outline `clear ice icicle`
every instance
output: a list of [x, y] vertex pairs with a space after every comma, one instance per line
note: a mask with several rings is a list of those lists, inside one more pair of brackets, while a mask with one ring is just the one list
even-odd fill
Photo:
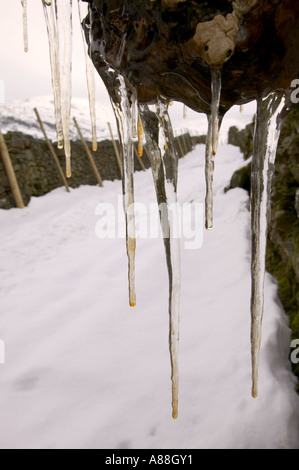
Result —
[[27, 0], [21, 0], [21, 2], [23, 10], [23, 33], [24, 47], [24, 51], [27, 52], [28, 52], [28, 26], [27, 7]]
[[177, 188], [178, 166], [178, 157], [171, 124], [166, 105], [160, 102], [153, 112], [148, 105], [140, 104], [140, 114], [150, 154], [151, 165], [157, 198], [160, 210], [161, 223], [166, 255], [169, 278], [169, 320], [170, 324], [169, 335], [169, 343], [171, 363], [172, 395], [172, 415], [175, 420], [178, 416], [179, 369], [178, 364], [179, 334], [180, 312], [180, 285], [181, 281], [180, 268], [180, 242], [176, 232], [178, 219], [177, 209]]
[[71, 99], [71, 81], [72, 59], [72, 0], [55, 0], [57, 16], [57, 24], [59, 40], [59, 52], [61, 95], [61, 112], [65, 154], [66, 158], [66, 173], [67, 177], [71, 177], [71, 154], [70, 131]]
[[[85, 35], [84, 34], [83, 27], [81, 30], [86, 63], [86, 74], [88, 91], [89, 99], [89, 104], [91, 121], [92, 131], [92, 145], [93, 151], [97, 151], [97, 137], [96, 122], [95, 99], [95, 85], [94, 66], [90, 57], [88, 53]], [[88, 5], [80, 0], [78, 0], [78, 6], [80, 22], [82, 23], [88, 12]]]
[[213, 188], [214, 166], [214, 158], [217, 152], [220, 122], [219, 117], [219, 111], [221, 92], [221, 69], [211, 69], [212, 81], [211, 88], [212, 92], [211, 111], [208, 121], [208, 129], [206, 147], [206, 155], [205, 153], [206, 163], [205, 171], [206, 177], [206, 199], [205, 203], [206, 207], [206, 226], [207, 230], [211, 230], [213, 226]]
[[134, 95], [132, 95], [132, 136], [134, 140], [137, 136], [137, 105], [136, 101], [137, 101]]
[[258, 367], [261, 338], [262, 322], [264, 307], [264, 287], [266, 264], [265, 260], [266, 254], [268, 221], [270, 214], [271, 192], [272, 181], [274, 173], [276, 152], [282, 124], [282, 119], [280, 119], [280, 114], [285, 104], [285, 97], [283, 93], [277, 93], [273, 92], [269, 96], [258, 100], [256, 125], [252, 163], [251, 192], [252, 262], [251, 332], [252, 374], [252, 396], [255, 398], [258, 394]]
[[128, 262], [129, 296], [129, 303], [132, 308], [136, 305], [135, 278], [135, 254], [136, 248], [135, 225], [134, 202], [134, 147], [132, 135], [132, 113], [130, 99], [124, 78], [120, 75], [118, 79], [120, 83], [119, 91], [120, 95], [120, 104], [116, 104], [111, 100], [116, 119], [121, 146], [122, 162], [123, 196], [124, 194], [124, 208], [126, 223], [126, 238]]
[[63, 134], [61, 114], [61, 90], [60, 79], [59, 56], [59, 41], [57, 29], [56, 18], [54, 3], [44, 0], [42, 0], [48, 36], [49, 46], [50, 63], [51, 67], [52, 83], [54, 99], [55, 117], [56, 123], [56, 127], [58, 146], [59, 150], [63, 148]]

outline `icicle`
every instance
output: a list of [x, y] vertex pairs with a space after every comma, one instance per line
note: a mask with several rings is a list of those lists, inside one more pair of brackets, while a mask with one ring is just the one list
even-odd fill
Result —
[[221, 92], [221, 70], [217, 69], [211, 69], [212, 81], [211, 90], [212, 88], [211, 114], [209, 118], [206, 148], [206, 224], [207, 230], [211, 230], [213, 226], [213, 187], [214, 165], [214, 158], [217, 152], [219, 133], [220, 120], [219, 119], [219, 111]]
[[183, 118], [186, 119], [187, 119], [187, 107], [185, 104], [183, 107]]
[[61, 100], [61, 110], [62, 124], [64, 139], [64, 144], [66, 160], [66, 173], [67, 177], [71, 177], [71, 154], [70, 131], [71, 98], [71, 86], [72, 52], [72, 0], [55, 0], [57, 16], [57, 23], [59, 39], [59, 49], [60, 55], [59, 59], [60, 63]]
[[[175, 222], [176, 216], [170, 208], [170, 205], [177, 202], [177, 189], [178, 157], [171, 124], [166, 105], [159, 103], [155, 112], [151, 111], [147, 105], [140, 104], [140, 113], [149, 149], [154, 182], [158, 203], [161, 209], [160, 213], [169, 277], [169, 310], [170, 326], [169, 339], [171, 363], [172, 375], [172, 415], [175, 420], [178, 416], [178, 399], [179, 379], [178, 362], [180, 295], [180, 244], [179, 237], [174, 235], [177, 228]], [[165, 138], [167, 141], [167, 149], [165, 145]]]
[[61, 90], [60, 81], [59, 58], [59, 43], [56, 20], [55, 9], [54, 4], [50, 1], [42, 0], [44, 12], [48, 35], [49, 45], [49, 49], [51, 69], [52, 79], [52, 83], [54, 98], [55, 115], [58, 146], [59, 150], [63, 148], [63, 135], [61, 115]]
[[142, 123], [140, 117], [139, 115], [138, 122], [138, 153], [139, 157], [142, 157], [143, 155], [143, 134], [144, 136]]
[[[89, 100], [90, 115], [91, 119], [92, 131], [92, 145], [93, 151], [97, 151], [97, 139], [96, 122], [95, 99], [95, 87], [94, 66], [91, 59], [88, 54], [86, 39], [84, 33], [83, 28], [81, 28], [82, 37], [86, 63], [86, 74], [88, 90]], [[87, 4], [83, 4], [81, 0], [78, 0], [78, 7], [80, 22], [81, 23], [86, 16], [88, 12], [88, 8]]]
[[212, 79], [212, 97], [211, 110], [212, 132], [212, 147], [213, 155], [215, 156], [217, 152], [218, 147], [219, 133], [219, 110], [221, 94], [221, 70], [217, 69], [211, 69]]
[[257, 114], [254, 147], [252, 161], [251, 195], [252, 237], [252, 282], [251, 315], [252, 322], [251, 331], [252, 373], [252, 396], [255, 398], [258, 394], [258, 365], [261, 340], [261, 333], [264, 304], [265, 257], [266, 253], [268, 221], [270, 216], [271, 188], [275, 167], [274, 168], [277, 147], [281, 129], [282, 121], [279, 116], [285, 104], [285, 96], [281, 93], [274, 93], [265, 98], [258, 100]]
[[28, 50], [28, 26], [27, 7], [27, 0], [21, 0], [21, 4], [23, 9], [23, 36], [24, 46], [24, 50], [27, 54]]
[[134, 95], [132, 95], [132, 136], [134, 140], [137, 136], [137, 106], [136, 99]]
[[111, 100], [117, 123], [122, 152], [122, 173], [123, 183], [124, 205], [126, 224], [126, 237], [128, 261], [129, 295], [129, 302], [131, 307], [136, 306], [135, 279], [135, 253], [136, 249], [135, 226], [134, 203], [134, 146], [132, 136], [132, 114], [130, 100], [124, 78], [119, 75], [120, 89], [120, 105], [116, 104]]

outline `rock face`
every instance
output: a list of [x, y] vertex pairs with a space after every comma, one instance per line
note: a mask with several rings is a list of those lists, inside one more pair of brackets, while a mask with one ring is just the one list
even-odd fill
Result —
[[299, 2], [295, 0], [266, 0], [262, 1], [250, 0], [196, 0], [181, 1], [175, 0], [88, 0], [91, 7], [90, 17], [85, 20], [86, 39], [91, 42], [90, 53], [95, 66], [103, 79], [112, 97], [117, 101], [115, 94], [115, 76], [109, 72], [109, 67], [125, 76], [128, 84], [136, 90], [139, 102], [155, 102], [157, 97], [183, 102], [196, 111], [209, 113], [211, 97], [211, 68], [222, 68], [222, 85], [221, 108], [223, 115], [233, 104], [242, 104], [281, 88], [288, 89], [293, 79], [299, 76], [299, 64], [296, 56], [299, 46], [298, 22], [299, 18]]

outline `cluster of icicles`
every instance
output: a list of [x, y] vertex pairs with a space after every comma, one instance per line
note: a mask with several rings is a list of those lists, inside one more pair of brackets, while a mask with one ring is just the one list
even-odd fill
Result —
[[[71, 154], [70, 131], [71, 104], [72, 90], [72, 36], [73, 32], [72, 21], [72, 0], [41, 0], [44, 12], [48, 36], [54, 100], [58, 148], [60, 149], [64, 148], [66, 159], [66, 174], [68, 178], [71, 177]], [[95, 107], [95, 92], [94, 69], [92, 62], [88, 54], [86, 43], [82, 29], [82, 35], [86, 61], [86, 75], [89, 97], [90, 112], [92, 127], [92, 141], [93, 151], [97, 150], [96, 120]], [[28, 52], [27, 6], [27, 0], [21, 0], [23, 12], [24, 50]], [[81, 21], [87, 14], [87, 4], [78, 0], [78, 4], [79, 16]]]
[[[177, 200], [178, 156], [166, 100], [157, 100], [157, 105], [140, 104], [127, 86], [125, 79], [107, 65], [107, 73], [117, 76], [118, 89], [120, 100], [117, 104], [112, 101], [122, 149], [122, 172], [125, 214], [127, 227], [127, 250], [129, 266], [129, 301], [131, 306], [136, 306], [135, 279], [135, 252], [136, 248], [134, 210], [134, 137], [141, 136], [143, 127], [148, 146], [158, 203], [166, 209], [160, 215], [169, 275], [169, 308], [170, 328], [169, 337], [172, 377], [172, 406], [174, 419], [178, 417], [178, 399], [179, 381], [178, 362], [180, 295], [180, 242], [174, 235], [175, 228], [174, 224], [175, 214], [166, 208]], [[261, 332], [264, 303], [265, 262], [271, 189], [277, 146], [282, 124], [280, 117], [285, 105], [285, 94], [281, 92], [273, 92], [258, 100], [255, 137], [252, 164], [251, 212], [252, 220], [252, 289], [251, 308], [252, 326], [251, 330], [252, 358], [252, 397], [258, 397], [258, 362], [261, 339]], [[71, 95], [72, 0], [41, 0], [44, 8], [49, 40], [57, 128], [58, 146], [64, 145], [67, 163], [67, 176], [71, 175], [70, 162], [70, 141], [69, 134]], [[221, 93], [221, 69], [211, 69], [211, 88], [212, 92], [211, 111], [208, 117], [208, 128], [206, 150], [206, 227], [209, 231], [213, 225], [213, 182], [214, 160], [217, 150], [219, 130], [221, 123], [219, 112]], [[87, 81], [89, 90], [93, 137], [93, 148], [96, 149], [96, 128], [95, 123], [93, 65], [88, 55], [84, 37], [83, 38], [87, 63]], [[27, 0], [21, 0], [24, 13], [24, 34], [25, 50], [28, 50], [28, 40], [26, 14]], [[82, 2], [78, 0], [80, 18], [83, 18]]]

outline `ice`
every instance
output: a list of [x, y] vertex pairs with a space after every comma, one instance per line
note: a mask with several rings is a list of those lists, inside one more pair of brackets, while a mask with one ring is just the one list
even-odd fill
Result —
[[139, 115], [138, 122], [138, 156], [141, 157], [143, 156], [143, 137], [144, 135], [143, 128], [140, 116]]
[[209, 230], [212, 228], [213, 224], [213, 183], [214, 163], [214, 159], [212, 147], [212, 138], [213, 140], [212, 131], [211, 119], [212, 118], [208, 117], [208, 130], [206, 143], [205, 158], [206, 163], [205, 166], [206, 190], [205, 207], [206, 205], [206, 229]]
[[28, 30], [27, 11], [27, 0], [21, 0], [21, 2], [23, 10], [23, 31], [24, 47], [24, 51], [27, 52], [28, 52]]
[[61, 115], [61, 88], [60, 79], [59, 56], [59, 41], [57, 27], [55, 10], [54, 3], [48, 2], [44, 0], [43, 5], [44, 12], [47, 29], [49, 45], [49, 50], [51, 69], [54, 100], [55, 116], [58, 147], [58, 148], [62, 149], [64, 144], [62, 124]]
[[71, 154], [70, 131], [71, 97], [71, 72], [72, 68], [71, 64], [72, 58], [72, 0], [55, 0], [55, 6], [53, 1], [42, 0], [47, 28], [48, 34], [53, 88], [58, 148], [64, 148], [66, 157], [66, 173], [67, 177], [71, 177]]
[[[90, 111], [91, 122], [92, 132], [92, 145], [93, 151], [97, 151], [97, 133], [96, 122], [95, 99], [95, 84], [94, 67], [91, 59], [88, 52], [85, 35], [82, 27], [81, 31], [86, 62], [86, 77], [88, 90]], [[86, 3], [82, 3], [82, 1], [78, 0], [78, 6], [80, 22], [82, 23], [88, 12], [88, 7]]]
[[219, 110], [221, 94], [221, 70], [217, 69], [211, 69], [212, 81], [212, 97], [211, 110], [212, 132], [212, 145], [213, 155], [216, 155], [218, 146], [219, 132]]
[[150, 150], [152, 171], [153, 175], [157, 199], [160, 208], [160, 215], [167, 262], [168, 273], [169, 277], [169, 320], [170, 324], [169, 333], [169, 343], [171, 363], [172, 397], [172, 415], [175, 420], [178, 416], [178, 401], [179, 379], [178, 359], [179, 339], [180, 307], [180, 286], [181, 282], [180, 265], [180, 245], [179, 238], [175, 237], [177, 217], [176, 211], [170, 210], [170, 206], [176, 207], [177, 197], [178, 155], [176, 149], [171, 123], [168, 113], [167, 105], [159, 102], [155, 110], [144, 104], [140, 104], [140, 115], [142, 120], [148, 147]]
[[119, 89], [120, 104], [115, 103], [111, 100], [117, 123], [122, 152], [122, 175], [123, 183], [124, 205], [126, 224], [126, 238], [128, 261], [129, 295], [129, 303], [131, 307], [135, 307], [136, 303], [135, 280], [135, 253], [136, 249], [135, 226], [134, 203], [134, 148], [132, 136], [132, 114], [130, 98], [123, 76], [119, 76], [118, 79], [120, 84]]
[[252, 364], [252, 396], [257, 398], [258, 392], [258, 368], [262, 323], [264, 308], [264, 287], [266, 267], [265, 262], [267, 239], [268, 222], [270, 213], [271, 191], [271, 186], [275, 168], [275, 160], [278, 142], [282, 125], [282, 121], [279, 116], [285, 104], [285, 97], [283, 93], [274, 93], [269, 94], [266, 98], [258, 99], [256, 127], [252, 163], [251, 195], [252, 233], [252, 281], [251, 314], [252, 319], [251, 332]]
[[186, 119], [187, 119], [187, 107], [185, 104], [183, 107], [183, 118]]
[[221, 70], [217, 69], [211, 69], [212, 82], [211, 83], [212, 96], [211, 107], [211, 113], [208, 119], [208, 128], [206, 148], [206, 226], [207, 230], [211, 230], [213, 226], [213, 190], [214, 162], [214, 158], [217, 152], [219, 136], [219, 128], [220, 124], [219, 117], [219, 111], [221, 92]]
[[70, 131], [71, 98], [71, 81], [72, 59], [72, 0], [56, 0], [57, 24], [59, 43], [59, 56], [60, 72], [61, 94], [61, 115], [64, 141], [64, 145], [66, 160], [66, 173], [67, 177], [71, 177], [71, 154]]
[[132, 98], [132, 136], [134, 140], [137, 136], [137, 101], [133, 93]]

